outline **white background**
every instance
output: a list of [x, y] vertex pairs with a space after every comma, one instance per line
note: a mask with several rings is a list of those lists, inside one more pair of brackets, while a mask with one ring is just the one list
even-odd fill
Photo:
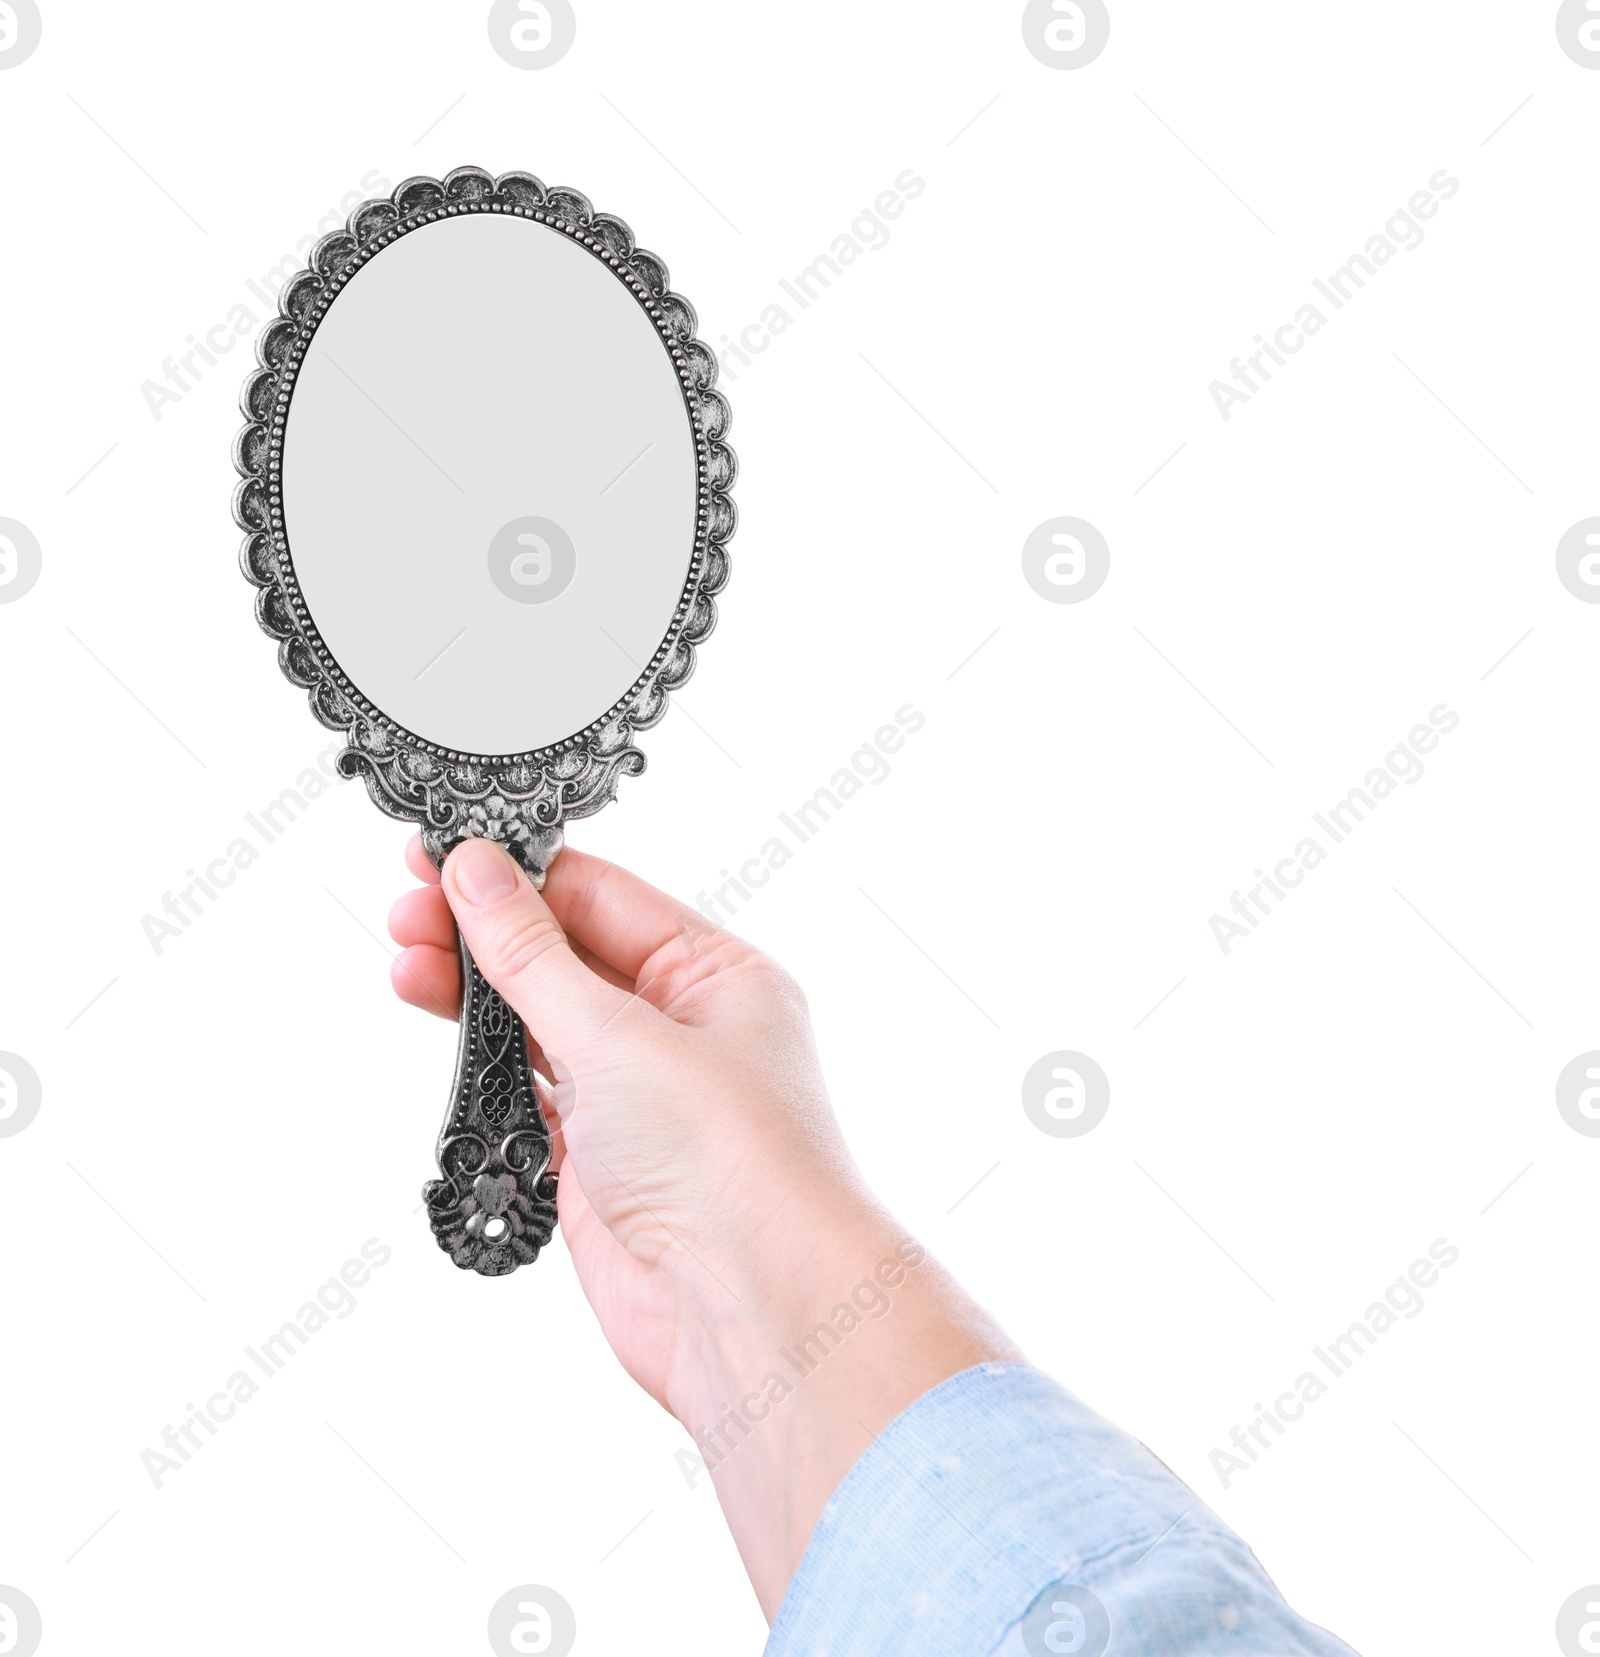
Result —
[[[571, 55], [530, 74], [490, 50], [482, 5], [125, 6], [49, 3], [38, 53], [0, 78], [4, 235], [0, 509], [39, 537], [43, 576], [0, 620], [5, 737], [0, 1042], [40, 1072], [43, 1111], [0, 1147], [0, 1575], [39, 1604], [48, 1652], [478, 1652], [490, 1604], [518, 1583], [550, 1584], [576, 1608], [579, 1652], [755, 1652], [765, 1632], [709, 1487], [674, 1462], [686, 1438], [610, 1360], [560, 1248], [506, 1282], [454, 1272], [416, 1211], [446, 1090], [455, 1032], [392, 999], [383, 942], [406, 834], [353, 786], [329, 791], [159, 955], [141, 925], [328, 745], [255, 627], [228, 511], [243, 345], [156, 420], [140, 387], [241, 300], [347, 190], [470, 162], [577, 186], [662, 254], [712, 342], [747, 325], [907, 167], [927, 186], [872, 251], [732, 380], [741, 523], [719, 630], [617, 806], [570, 836], [691, 899], [748, 856], [907, 702], [927, 726], [736, 918], [807, 986], [838, 1112], [870, 1180], [1039, 1363], [1145, 1441], [1244, 1535], [1293, 1604], [1367, 1654], [1553, 1652], [1557, 1607], [1600, 1573], [1595, 1534], [1595, 1181], [1600, 1148], [1557, 1114], [1555, 1076], [1599, 1041], [1594, 757], [1599, 615], [1555, 579], [1559, 536], [1597, 511], [1594, 162], [1600, 83], [1559, 51], [1550, 4], [1115, 4], [1109, 49], [1080, 72], [1052, 72], [1024, 49], [1017, 5], [582, 5]], [[139, 1457], [372, 1236], [394, 1255], [332, 1325], [158, 1491]], [[1262, 393], [1223, 422], [1206, 388], [1444, 167], [1460, 192]], [[1207, 923], [1442, 702], [1460, 727], [1260, 928], [1224, 957]], [[1461, 1259], [1267, 1455], [1223, 1490], [1209, 1456], [1441, 1236]], [[1047, 1138], [1022, 1112], [1021, 1077], [1054, 1049], [1088, 1052], [1111, 1077], [1110, 1113], [1084, 1138]], [[1087, 518], [1110, 542], [1110, 579], [1087, 603], [1048, 604], [1022, 579], [1022, 541], [1055, 515]]]

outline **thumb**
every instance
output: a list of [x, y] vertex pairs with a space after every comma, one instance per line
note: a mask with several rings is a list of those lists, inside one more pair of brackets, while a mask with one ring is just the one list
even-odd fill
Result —
[[484, 977], [522, 1017], [537, 1040], [560, 1055], [563, 1045], [586, 1038], [612, 1014], [619, 993], [578, 960], [548, 905], [518, 865], [496, 843], [472, 837], [456, 847], [443, 865], [441, 885], [466, 944]]

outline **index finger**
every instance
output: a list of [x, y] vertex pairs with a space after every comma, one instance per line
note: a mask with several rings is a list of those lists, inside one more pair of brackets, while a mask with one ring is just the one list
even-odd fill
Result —
[[568, 846], [554, 859], [542, 894], [566, 933], [630, 979], [637, 979], [645, 962], [663, 946], [682, 936], [692, 938], [721, 929], [697, 912], [622, 867]]

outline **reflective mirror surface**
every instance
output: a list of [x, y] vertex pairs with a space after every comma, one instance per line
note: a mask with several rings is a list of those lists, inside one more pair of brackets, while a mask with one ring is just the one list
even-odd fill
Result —
[[566, 236], [528, 219], [473, 213], [411, 231], [363, 266], [333, 301], [310, 343], [290, 400], [283, 447], [283, 513], [290, 556], [313, 621], [338, 664], [368, 701], [424, 741], [477, 756], [520, 753], [568, 738], [606, 713], [642, 673], [669, 629], [689, 571], [695, 533], [697, 476], [693, 426], [668, 349], [636, 298], [602, 262]]

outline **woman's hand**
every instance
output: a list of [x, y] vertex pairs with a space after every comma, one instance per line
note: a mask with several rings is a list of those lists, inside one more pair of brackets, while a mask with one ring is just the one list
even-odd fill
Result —
[[[874, 1433], [936, 1382], [978, 1362], [1018, 1354], [876, 1202], [850, 1159], [826, 1094], [803, 996], [790, 977], [757, 950], [622, 869], [569, 848], [555, 860], [541, 896], [502, 849], [477, 838], [455, 848], [439, 878], [414, 838], [406, 860], [425, 884], [395, 904], [389, 930], [404, 948], [391, 973], [401, 999], [452, 1018], [460, 1005], [457, 924], [483, 974], [524, 1020], [555, 1141], [560, 1229], [605, 1337], [630, 1374], [697, 1438], [764, 1610], [773, 1614], [824, 1502]], [[826, 1354], [804, 1372], [785, 1357], [835, 1311], [854, 1303], [859, 1315], [831, 1321]]]

